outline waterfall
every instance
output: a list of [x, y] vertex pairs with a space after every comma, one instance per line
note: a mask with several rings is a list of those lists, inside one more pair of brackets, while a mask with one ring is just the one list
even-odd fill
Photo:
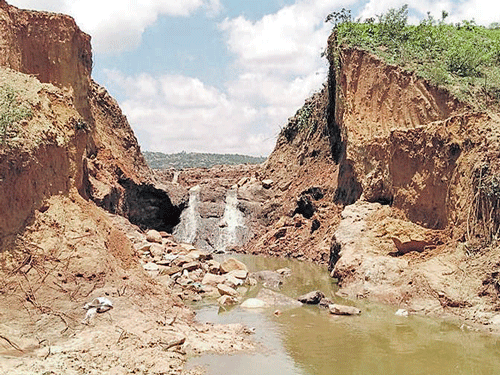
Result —
[[180, 219], [180, 224], [178, 224], [174, 231], [174, 236], [177, 241], [187, 243], [194, 243], [197, 233], [199, 225], [201, 218], [198, 212], [199, 199], [199, 195], [201, 188], [198, 184], [189, 190], [189, 200], [188, 207], [182, 213]]
[[241, 245], [247, 228], [246, 227], [243, 213], [238, 209], [237, 186], [234, 186], [226, 192], [225, 208], [216, 245], [216, 250], [221, 251], [225, 251], [230, 246]]

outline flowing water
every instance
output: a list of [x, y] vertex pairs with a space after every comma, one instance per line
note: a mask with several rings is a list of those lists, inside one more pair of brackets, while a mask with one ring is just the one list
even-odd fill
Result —
[[233, 187], [226, 192], [225, 208], [222, 220], [225, 226], [220, 229], [215, 249], [221, 251], [225, 251], [228, 247], [242, 244], [242, 240], [241, 237], [242, 231], [246, 229], [244, 216], [242, 212], [238, 209], [237, 188]]
[[[339, 303], [355, 305], [363, 310], [361, 316], [341, 317], [330, 315], [328, 311], [315, 306], [307, 306], [283, 311], [279, 317], [273, 314], [275, 308], [257, 311], [246, 310], [237, 306], [229, 310], [220, 309], [214, 301], [205, 301], [195, 305], [198, 320], [203, 322], [226, 323], [242, 323], [255, 328], [254, 338], [260, 345], [255, 352], [230, 355], [205, 355], [191, 359], [188, 363], [188, 368], [198, 365], [208, 366], [207, 374], [218, 375], [268, 375], [272, 374], [287, 375], [337, 375], [370, 374], [376, 375], [423, 374], [483, 375], [500, 373], [500, 337], [470, 331], [450, 322], [418, 316], [401, 317], [393, 315], [398, 308], [359, 301], [348, 301], [335, 297], [336, 286], [324, 268], [312, 264], [283, 259], [243, 256], [237, 256], [253, 271], [267, 269], [274, 270], [284, 267], [292, 268], [292, 276], [286, 279], [281, 289], [281, 293], [294, 297], [313, 290], [322, 290], [326, 296]], [[256, 296], [259, 286], [247, 293], [246, 298]]]
[[179, 225], [175, 228], [174, 235], [177, 241], [187, 243], [193, 243], [196, 237], [200, 222], [201, 218], [198, 212], [199, 198], [201, 188], [198, 184], [189, 190], [189, 200], [188, 207], [182, 212], [181, 217], [181, 221]]

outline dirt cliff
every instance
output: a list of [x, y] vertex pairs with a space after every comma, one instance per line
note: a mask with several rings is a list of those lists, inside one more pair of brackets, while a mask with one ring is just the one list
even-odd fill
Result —
[[[281, 132], [274, 150], [263, 168], [263, 177], [274, 180], [273, 197], [266, 203], [274, 209], [270, 224], [247, 246], [247, 251], [304, 258], [328, 263], [341, 288], [339, 293], [350, 298], [369, 298], [403, 306], [415, 312], [458, 316], [496, 328], [498, 296], [495, 286], [500, 255], [496, 240], [500, 221], [498, 215], [498, 168], [500, 118], [494, 109], [478, 109], [457, 99], [447, 91], [397, 66], [391, 65], [363, 50], [342, 46], [335, 58], [330, 54], [331, 66], [327, 85], [306, 102]], [[328, 47], [333, 50], [333, 36]]]
[[[136, 242], [146, 238], [142, 230], [117, 214], [123, 215], [140, 226], [171, 230], [178, 220], [185, 198], [182, 191], [169, 195], [170, 186], [158, 186], [145, 162], [134, 134], [117, 103], [104, 88], [92, 81], [90, 37], [80, 31], [71, 17], [51, 13], [20, 10], [0, 0], [0, 280], [0, 372], [12, 374], [47, 373], [57, 369], [65, 373], [122, 373], [146, 371], [150, 373], [179, 373], [186, 358], [185, 352], [164, 351], [161, 342], [169, 343], [182, 337], [191, 349], [202, 344], [202, 350], [215, 350], [213, 336], [226, 335], [223, 345], [239, 345], [233, 340], [239, 335], [227, 328], [199, 327], [193, 323], [193, 314], [169, 287], [147, 276], [141, 264]], [[106, 297], [114, 303], [114, 309], [84, 324], [84, 305], [97, 297]], [[178, 350], [180, 344], [168, 347]]]

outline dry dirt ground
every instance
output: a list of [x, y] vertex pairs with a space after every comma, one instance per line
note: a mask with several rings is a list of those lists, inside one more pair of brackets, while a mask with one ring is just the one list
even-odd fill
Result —
[[[143, 233], [124, 219], [111, 216], [75, 194], [68, 196], [54, 196], [47, 201], [42, 211], [37, 211], [33, 222], [16, 242], [16, 250], [0, 254], [2, 265], [0, 292], [0, 374], [181, 374], [187, 355], [209, 351], [224, 352], [252, 349], [253, 345], [244, 327], [239, 325], [219, 326], [195, 323], [193, 312], [187, 308], [181, 298], [165, 285], [146, 274], [140, 265], [138, 252], [134, 249], [134, 238], [144, 237]], [[83, 323], [86, 313], [83, 306], [97, 297], [106, 297], [112, 301], [113, 308]]]

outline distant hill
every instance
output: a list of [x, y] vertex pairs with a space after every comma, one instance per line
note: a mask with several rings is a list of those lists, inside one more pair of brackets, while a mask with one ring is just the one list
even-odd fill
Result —
[[166, 154], [159, 152], [151, 152], [145, 151], [143, 153], [149, 166], [154, 169], [164, 169], [173, 168], [178, 169], [200, 167], [209, 168], [216, 165], [227, 165], [250, 164], [258, 164], [262, 163], [267, 159], [264, 157], [257, 157], [235, 154], [220, 154], [198, 153], [188, 153], [184, 152], [173, 154]]

